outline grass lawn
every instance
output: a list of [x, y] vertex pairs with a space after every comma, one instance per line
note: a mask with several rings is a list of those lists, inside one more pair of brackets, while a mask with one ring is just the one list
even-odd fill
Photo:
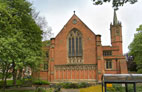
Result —
[[82, 88], [81, 87], [80, 92], [102, 92], [102, 86], [100, 85], [95, 85], [97, 86], [93, 86], [86, 88]]
[[[93, 86], [86, 88], [82, 88], [81, 87], [80, 92], [102, 92], [102, 86], [100, 85], [95, 85], [97, 86]], [[111, 87], [108, 87], [107, 90], [109, 92], [125, 92], [125, 87], [121, 87], [123, 86], [120, 84], [116, 84]], [[142, 92], [142, 84], [138, 84], [137, 82], [136, 88], [137, 92]], [[132, 84], [128, 84], [128, 92], [134, 92], [133, 89], [134, 91], [133, 86]]]

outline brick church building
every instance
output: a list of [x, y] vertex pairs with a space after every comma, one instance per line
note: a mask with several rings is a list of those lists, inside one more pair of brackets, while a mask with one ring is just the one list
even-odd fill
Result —
[[96, 35], [93, 31], [89, 29], [87, 25], [81, 20], [79, 18], [75, 13], [73, 15], [58, 34], [56, 37], [51, 39], [51, 44], [46, 48], [49, 48], [49, 54], [48, 71], [40, 72], [40, 77], [41, 79], [46, 77], [49, 81], [54, 82], [64, 82], [62, 81], [71, 82], [78, 82], [82, 81], [91, 82], [97, 82], [101, 81], [101, 78], [103, 74], [123, 74], [128, 73], [127, 69], [127, 65], [124, 55], [123, 57], [122, 40], [122, 26], [120, 22], [117, 19], [116, 11], [114, 11], [114, 14], [113, 23], [110, 24], [111, 46], [103, 46], [101, 43], [101, 35]]

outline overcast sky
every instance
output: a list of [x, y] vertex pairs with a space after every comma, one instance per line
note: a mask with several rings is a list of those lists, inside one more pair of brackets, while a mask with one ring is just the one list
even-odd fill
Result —
[[[113, 20], [113, 9], [111, 3], [107, 3], [100, 6], [94, 6], [92, 0], [29, 0], [32, 2], [33, 6], [36, 10], [40, 12], [40, 16], [45, 17], [47, 21], [49, 26], [52, 27], [52, 31], [54, 34], [54, 38], [59, 32], [72, 16], [74, 10], [76, 11], [76, 15], [92, 30], [95, 34], [101, 34], [102, 36], [102, 44], [105, 45], [110, 45], [110, 24]], [[137, 29], [139, 25], [142, 24], [142, 0], [138, 0], [138, 2], [133, 5], [129, 4], [127, 4], [122, 7], [121, 6], [117, 12], [117, 16], [118, 20], [122, 23], [123, 39], [123, 53], [127, 53], [129, 50], [128, 51], [128, 46], [132, 41], [134, 37], [134, 33], [136, 33], [136, 27]]]

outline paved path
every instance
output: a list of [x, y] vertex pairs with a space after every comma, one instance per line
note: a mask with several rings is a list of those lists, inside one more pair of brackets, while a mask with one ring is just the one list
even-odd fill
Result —
[[8, 88], [5, 90], [35, 90], [35, 87], [22, 87], [18, 88], [14, 87], [15, 88]]
[[79, 92], [81, 90], [77, 89], [61, 89], [61, 92]]
[[[23, 87], [19, 88], [13, 87], [15, 88], [9, 88], [5, 90], [35, 90], [37, 88], [35, 87]], [[80, 92], [80, 90], [78, 89], [63, 89], [62, 87], [61, 92]], [[47, 89], [49, 89], [48, 87]]]

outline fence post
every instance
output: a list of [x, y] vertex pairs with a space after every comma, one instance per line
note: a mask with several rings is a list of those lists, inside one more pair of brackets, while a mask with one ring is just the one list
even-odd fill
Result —
[[103, 92], [103, 81], [102, 83], [102, 92]]
[[107, 92], [106, 83], [107, 85], [106, 81], [104, 84], [105, 88], [105, 92]]
[[136, 83], [133, 84], [134, 90], [134, 92], [136, 92]]
[[125, 83], [125, 91], [128, 92], [128, 85], [129, 84]]

